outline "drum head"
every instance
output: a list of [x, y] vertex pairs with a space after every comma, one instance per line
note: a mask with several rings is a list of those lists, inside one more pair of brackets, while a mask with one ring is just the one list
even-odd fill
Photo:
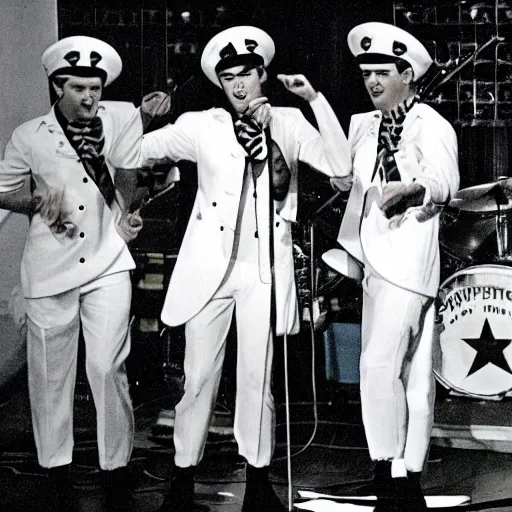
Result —
[[445, 386], [457, 392], [470, 396], [481, 398], [500, 398], [512, 389], [512, 269], [501, 265], [480, 265], [457, 272], [443, 283], [440, 288], [439, 313], [441, 320], [439, 339], [441, 355], [434, 372], [439, 381]]

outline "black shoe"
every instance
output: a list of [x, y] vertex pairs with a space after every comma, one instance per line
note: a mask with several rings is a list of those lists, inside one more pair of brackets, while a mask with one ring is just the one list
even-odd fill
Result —
[[268, 478], [269, 472], [269, 467], [257, 468], [247, 464], [246, 471], [246, 487], [242, 509], [242, 512], [286, 512], [286, 508], [281, 502], [277, 496]]
[[106, 510], [109, 512], [135, 512], [136, 508], [133, 496], [133, 479], [128, 467], [124, 466], [113, 470], [102, 470], [101, 472], [103, 485], [105, 490], [106, 502]]
[[392, 478], [391, 469], [391, 461], [377, 461], [375, 466], [374, 483], [374, 491], [377, 497], [377, 504], [373, 512], [422, 512], [427, 510], [426, 504], [421, 487], [420, 480], [421, 476], [421, 472], [408, 472], [406, 477]]
[[377, 498], [377, 503], [374, 512], [395, 512], [395, 491], [393, 479], [391, 475], [391, 461], [376, 461], [374, 470], [373, 487], [373, 491]]
[[426, 511], [427, 509], [425, 500], [419, 484], [419, 479], [413, 484], [411, 478], [405, 477], [393, 478], [394, 490], [394, 510], [397, 512], [419, 512]]
[[414, 510], [421, 512], [428, 510], [425, 499], [423, 491], [421, 485], [421, 476], [422, 472], [413, 472], [407, 471], [407, 477], [409, 486], [409, 490], [411, 499], [414, 503]]
[[64, 465], [55, 467], [49, 468], [48, 473], [49, 482], [52, 500], [52, 512], [78, 512], [78, 505], [74, 488], [70, 478], [70, 465]]
[[172, 477], [164, 496], [164, 500], [159, 512], [194, 512], [194, 478], [196, 467], [192, 466], [185, 468], [174, 466]]

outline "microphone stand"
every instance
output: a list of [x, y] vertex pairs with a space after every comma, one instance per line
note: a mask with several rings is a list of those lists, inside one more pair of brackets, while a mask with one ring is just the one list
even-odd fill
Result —
[[427, 99], [435, 94], [437, 90], [459, 73], [465, 67], [476, 59], [481, 52], [489, 46], [495, 43], [503, 42], [505, 38], [494, 34], [489, 40], [477, 48], [470, 54], [466, 56], [461, 60], [457, 59], [458, 64], [452, 69], [448, 71], [446, 68], [439, 69], [428, 83], [422, 84], [420, 87], [419, 94], [422, 99]]

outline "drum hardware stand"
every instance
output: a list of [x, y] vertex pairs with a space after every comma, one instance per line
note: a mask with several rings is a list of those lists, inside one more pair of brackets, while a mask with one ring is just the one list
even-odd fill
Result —
[[157, 193], [153, 195], [149, 195], [148, 197], [143, 200], [141, 206], [138, 208], [139, 212], [141, 211], [148, 206], [155, 200], [160, 197], [164, 195], [172, 189], [176, 184], [176, 182], [179, 181], [179, 178], [175, 181], [173, 181], [164, 188]]
[[494, 197], [496, 201], [497, 208], [496, 227], [498, 257], [502, 260], [512, 260], [509, 228], [507, 212], [503, 213], [501, 211], [501, 205], [508, 205], [508, 198], [505, 194], [501, 186], [497, 185], [492, 189], [494, 193]]
[[[183, 365], [178, 361], [183, 361], [185, 342], [184, 332], [180, 331], [180, 327], [174, 328], [166, 326], [160, 331], [160, 339], [162, 344], [163, 358], [162, 368], [164, 381], [172, 396], [181, 398], [183, 392], [184, 376]], [[232, 413], [226, 410], [222, 410], [218, 404], [215, 408], [213, 417], [208, 429], [208, 433], [224, 437], [233, 436], [233, 418]], [[160, 410], [155, 426], [160, 429], [173, 429], [175, 418], [174, 402], [172, 407]], [[164, 440], [173, 437], [166, 433], [163, 436]]]
[[291, 467], [291, 458], [303, 453], [312, 443], [316, 435], [318, 427], [318, 416], [316, 382], [316, 373], [315, 369], [316, 363], [315, 340], [315, 313], [314, 308], [317, 289], [316, 284], [316, 273], [314, 255], [314, 225], [317, 218], [323, 210], [333, 202], [340, 196], [341, 192], [337, 190], [329, 199], [313, 212], [305, 222], [309, 227], [310, 262], [310, 285], [311, 293], [309, 303], [309, 321], [311, 338], [312, 356], [312, 390], [313, 398], [312, 402], [314, 417], [314, 428], [310, 438], [304, 446], [292, 455], [291, 450], [290, 421], [290, 406], [288, 382], [288, 341], [285, 329], [284, 340], [284, 365], [286, 418], [287, 450], [286, 458], [287, 462], [288, 490], [288, 511], [296, 510], [294, 507], [292, 478]]
[[170, 335], [170, 330], [168, 327], [164, 327], [160, 333], [160, 339], [163, 344], [164, 360], [162, 367], [164, 377], [164, 381], [168, 388], [171, 389], [177, 380], [183, 382], [183, 366], [176, 362], [176, 357], [173, 357], [173, 353], [179, 352], [176, 350], [172, 350], [171, 345], [176, 343], [176, 339]]

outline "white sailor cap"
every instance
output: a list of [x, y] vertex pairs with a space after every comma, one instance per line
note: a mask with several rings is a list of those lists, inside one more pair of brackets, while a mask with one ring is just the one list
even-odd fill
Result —
[[240, 65], [252, 64], [268, 66], [274, 57], [275, 51], [275, 46], [273, 40], [267, 33], [260, 29], [252, 26], [236, 26], [225, 30], [214, 36], [207, 44], [202, 54], [201, 61], [201, 67], [206, 76], [216, 85], [221, 87], [217, 74], [224, 69]]
[[396, 62], [397, 58], [403, 59], [410, 64], [413, 70], [415, 80], [420, 79], [430, 67], [433, 61], [424, 45], [408, 32], [393, 25], [379, 22], [367, 22], [354, 27], [348, 34], [348, 44], [351, 51], [359, 63], [373, 63]]
[[122, 69], [122, 61], [117, 51], [110, 45], [101, 40], [86, 36], [71, 36], [58, 41], [46, 49], [43, 53], [41, 59], [42, 64], [46, 71], [48, 77], [64, 74], [79, 76], [98, 76], [102, 78], [105, 86], [113, 82], [119, 75]]

